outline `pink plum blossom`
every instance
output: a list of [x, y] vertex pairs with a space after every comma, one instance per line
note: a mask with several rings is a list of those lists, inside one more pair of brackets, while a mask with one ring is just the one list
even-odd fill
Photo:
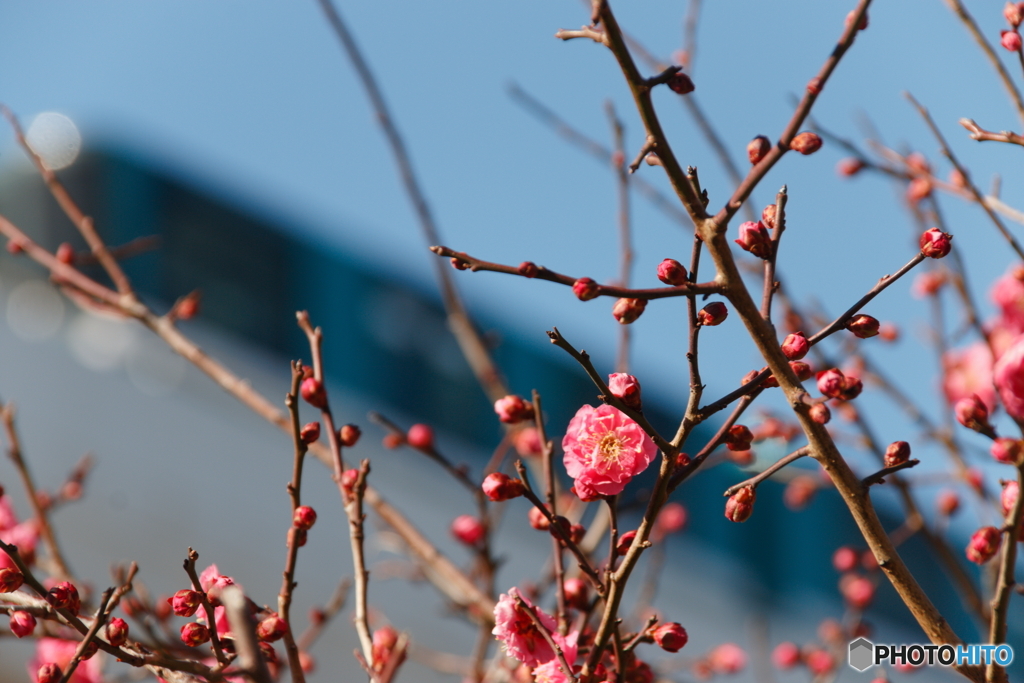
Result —
[[[517, 602], [516, 598], [520, 597], [525, 605], [533, 609], [541, 624], [553, 635], [553, 639], [565, 650], [569, 644], [568, 639], [557, 634], [557, 626], [554, 618], [537, 608], [526, 598], [519, 596], [517, 589], [513, 586], [508, 593], [501, 595], [494, 612], [495, 625], [492, 631], [496, 638], [502, 642], [507, 653], [511, 656], [530, 666], [537, 666], [555, 658], [555, 652], [531, 618]], [[575, 638], [571, 644], [575, 649]]]
[[586, 500], [620, 493], [634, 476], [638, 475], [648, 467], [658, 450], [656, 445], [640, 426], [617, 409], [607, 405], [602, 405], [596, 408], [585, 404], [571, 420], [562, 443], [564, 454], [563, 461], [568, 473], [575, 481], [575, 491], [580, 498]]
[[[54, 663], [64, 672], [73, 658], [79, 642], [54, 638], [41, 638], [37, 641], [35, 656], [28, 664], [28, 668], [30, 680], [35, 680], [35, 674], [43, 664]], [[85, 661], [81, 661], [67, 683], [102, 683], [102, 654], [98, 654]]]
[[1022, 336], [1000, 357], [993, 370], [994, 382], [1004, 406], [1009, 414], [1018, 419], [1024, 419], [1024, 336]]
[[[572, 679], [565, 675], [558, 657], [553, 658], [533, 669], [534, 683], [572, 683]], [[563, 638], [558, 636], [558, 641], [566, 661], [571, 667], [575, 664], [577, 652], [578, 631], [573, 631]]]
[[943, 357], [944, 374], [943, 389], [948, 401], [953, 404], [963, 398], [968, 398], [975, 394], [988, 407], [990, 415], [996, 405], [995, 391], [992, 384], [992, 356], [985, 342], [977, 342], [967, 347], [948, 351]]
[[999, 307], [1003, 324], [1016, 334], [1024, 333], [1024, 267], [1017, 266], [1013, 268], [998, 279], [993, 285], [989, 293], [992, 300]]

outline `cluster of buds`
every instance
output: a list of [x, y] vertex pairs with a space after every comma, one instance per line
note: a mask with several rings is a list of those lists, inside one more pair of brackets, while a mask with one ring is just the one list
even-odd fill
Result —
[[747, 221], [740, 224], [739, 229], [739, 238], [733, 241], [744, 250], [763, 259], [769, 259], [772, 253], [772, 241], [768, 229], [763, 221]]
[[863, 391], [863, 384], [859, 378], [845, 375], [842, 371], [836, 368], [832, 368], [821, 372], [816, 375], [818, 390], [826, 397], [849, 401], [857, 397]]
[[636, 321], [643, 313], [647, 305], [647, 299], [629, 298], [619, 298], [614, 305], [612, 312], [616, 320], [621, 324], [630, 324]]
[[497, 400], [494, 404], [494, 410], [502, 423], [513, 424], [534, 419], [534, 408], [532, 404], [521, 397], [517, 395], [508, 395]]

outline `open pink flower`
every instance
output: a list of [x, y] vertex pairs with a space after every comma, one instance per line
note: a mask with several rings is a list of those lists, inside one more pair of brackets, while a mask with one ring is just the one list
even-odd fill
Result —
[[[219, 605], [219, 596], [220, 590], [235, 583], [234, 578], [220, 574], [217, 564], [210, 564], [200, 575], [200, 584], [215, 605]], [[214, 610], [217, 631], [219, 635], [226, 635], [230, 633], [230, 625], [227, 619], [226, 611], [223, 606], [216, 606]], [[205, 609], [201, 608], [196, 613], [196, 620], [205, 624], [206, 620]]]
[[992, 385], [992, 356], [985, 342], [977, 342], [965, 348], [950, 350], [943, 357], [944, 374], [943, 389], [950, 404], [954, 404], [961, 399], [977, 395], [985, 404], [991, 413], [996, 405], [995, 391]]
[[[36, 673], [43, 664], [52, 663], [56, 664], [62, 671], [66, 671], [68, 665], [73, 658], [79, 643], [75, 641], [53, 638], [40, 638], [37, 643], [35, 656], [28, 664], [29, 676], [31, 681], [36, 681]], [[102, 683], [102, 660], [103, 654], [99, 653], [87, 660], [80, 662], [70, 678], [68, 683]]]
[[[492, 631], [493, 635], [504, 644], [504, 648], [509, 655], [532, 667], [542, 664], [555, 658], [555, 652], [525, 610], [517, 604], [516, 598], [520, 597], [515, 586], [508, 593], [501, 595], [494, 612], [495, 625]], [[541, 624], [553, 635], [553, 639], [565, 650], [569, 642], [557, 633], [557, 625], [554, 618], [537, 608], [533, 608]], [[529, 600], [524, 597], [522, 599], [526, 606], [533, 607]], [[575, 638], [572, 643], [575, 649]]]
[[990, 292], [990, 296], [993, 301], [1001, 310], [1003, 323], [1015, 333], [1024, 332], [1024, 267], [1017, 266], [1011, 269], [994, 283]]
[[620, 493], [634, 476], [638, 475], [647, 468], [657, 452], [658, 448], [640, 426], [617, 409], [607, 405], [602, 405], [596, 408], [585, 404], [571, 420], [562, 443], [564, 454], [563, 461], [568, 473], [575, 481], [575, 492], [583, 500]]
[[[565, 674], [558, 658], [555, 657], [533, 669], [534, 683], [571, 683], [572, 679]], [[573, 668], [577, 655], [577, 649], [578, 631], [573, 631], [563, 638], [559, 635], [558, 642], [568, 664]]]
[[994, 382], [1004, 406], [1009, 414], [1018, 419], [1024, 419], [1024, 336], [1021, 336], [999, 359], [993, 370]]

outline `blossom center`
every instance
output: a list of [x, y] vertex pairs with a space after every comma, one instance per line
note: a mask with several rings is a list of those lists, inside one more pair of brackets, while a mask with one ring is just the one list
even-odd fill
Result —
[[612, 430], [601, 436], [598, 442], [597, 447], [602, 462], [618, 462], [622, 451], [622, 444], [619, 438]]

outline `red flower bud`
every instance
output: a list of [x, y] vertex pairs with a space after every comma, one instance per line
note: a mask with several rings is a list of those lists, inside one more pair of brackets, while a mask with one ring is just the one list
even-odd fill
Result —
[[198, 592], [187, 589], [183, 589], [176, 592], [172, 597], [167, 599], [175, 615], [185, 617], [192, 617], [202, 604], [202, 595]]
[[286, 621], [275, 612], [261, 620], [256, 626], [256, 634], [259, 640], [267, 642], [273, 642], [278, 640], [284, 636], [288, 628]]
[[752, 165], [756, 165], [767, 155], [771, 148], [771, 142], [766, 136], [758, 135], [748, 143], [747, 147], [748, 159]]
[[847, 158], [842, 160], [838, 163], [836, 168], [837, 174], [843, 177], [851, 177], [859, 173], [864, 167], [864, 162], [856, 158]]
[[524, 261], [517, 268], [518, 273], [523, 276], [529, 278], [535, 278], [539, 271], [538, 267], [532, 262], [528, 261]]
[[756, 222], [750, 221], [740, 223], [739, 230], [739, 239], [733, 241], [743, 249], [760, 258], [768, 258], [771, 254], [771, 237], [765, 224], [760, 221]]
[[797, 377], [799, 381], [803, 382], [811, 378], [814, 374], [810, 365], [802, 361], [798, 361], [790, 361], [789, 364], [792, 370]]
[[690, 77], [680, 71], [672, 75], [667, 82], [668, 87], [677, 94], [684, 95], [689, 93], [695, 90], [695, 86]]
[[688, 643], [688, 635], [685, 629], [679, 623], [673, 622], [660, 624], [652, 633], [655, 643], [668, 652], [677, 652]]
[[1004, 517], [1009, 516], [1019, 496], [1019, 485], [1017, 481], [1009, 480], [1003, 486], [1000, 499]]
[[1001, 541], [1000, 531], [996, 528], [991, 526], [986, 526], [976, 531], [972, 536], [966, 549], [966, 557], [972, 562], [979, 564], [983, 564], [987, 562], [995, 556], [999, 549]]
[[957, 421], [962, 425], [974, 431], [982, 432], [991, 430], [991, 426], [989, 423], [989, 412], [987, 407], [975, 393], [972, 396], [960, 399], [954, 406], [954, 411]]
[[424, 424], [414, 424], [409, 429], [406, 435], [406, 439], [409, 445], [420, 450], [432, 450], [434, 443], [434, 434], [432, 428]]
[[65, 581], [58, 583], [50, 589], [45, 599], [56, 609], [65, 609], [77, 616], [80, 610], [81, 602], [77, 588], [70, 582]]
[[513, 433], [512, 440], [517, 453], [522, 457], [533, 457], [542, 455], [544, 446], [541, 442], [538, 430], [534, 427], [526, 427]]
[[[399, 639], [398, 632], [393, 628], [389, 626], [385, 626], [373, 632], [372, 643], [372, 658], [373, 669], [378, 672], [382, 671], [387, 666], [397, 644]], [[396, 665], [400, 664], [405, 658], [405, 651], [403, 650], [399, 656], [400, 658]]]
[[483, 492], [491, 501], [498, 502], [507, 500], [524, 495], [525, 489], [523, 482], [518, 479], [513, 479], [502, 473], [495, 472], [488, 475], [485, 479], [482, 485]]
[[614, 373], [609, 375], [608, 382], [608, 386], [611, 394], [621, 400], [628, 406], [636, 410], [640, 410], [642, 405], [640, 384], [636, 377], [625, 373]]
[[339, 440], [344, 447], [353, 447], [358, 442], [362, 432], [358, 426], [352, 424], [348, 424], [341, 427], [339, 431]]
[[844, 574], [853, 571], [859, 563], [860, 554], [854, 548], [847, 546], [842, 546], [835, 551], [832, 557], [832, 562], [835, 569], [839, 572]]
[[734, 451], [742, 451], [749, 450], [753, 440], [753, 436], [749, 428], [744, 425], [737, 424], [732, 426], [725, 435], [723, 441], [729, 450]]
[[54, 663], [45, 663], [36, 671], [36, 683], [59, 683], [63, 676], [62, 670]]
[[[306, 545], [308, 538], [308, 533], [306, 530], [293, 527], [289, 532], [289, 535], [292, 541], [298, 547], [302, 547]], [[346, 500], [348, 500], [347, 496]]]
[[831, 411], [825, 403], [820, 403], [812, 406], [809, 410], [809, 415], [812, 420], [819, 424], [828, 424], [831, 418]]
[[878, 320], [871, 316], [861, 314], [853, 316], [846, 324], [846, 329], [859, 338], [863, 339], [872, 337], [878, 335], [880, 324]]
[[801, 655], [799, 647], [791, 642], [783, 642], [776, 646], [772, 653], [772, 660], [776, 668], [783, 670], [791, 669], [800, 663]]
[[1021, 51], [1022, 41], [1020, 34], [1015, 31], [1004, 31], [1006, 30], [1000, 32], [1001, 39], [1000, 40], [1001, 45], [1007, 50], [1013, 52]]
[[57, 260], [67, 265], [73, 265], [75, 260], [75, 254], [74, 250], [70, 244], [66, 242], [60, 244], [55, 253], [55, 256]]
[[822, 676], [833, 669], [836, 663], [834, 657], [829, 651], [821, 649], [815, 649], [806, 656], [806, 663], [809, 670], [816, 678]]
[[485, 534], [485, 526], [479, 519], [471, 515], [460, 515], [453, 520], [450, 529], [453, 536], [461, 542], [469, 546], [474, 546], [482, 540]]
[[195, 622], [190, 622], [181, 627], [180, 632], [180, 638], [185, 645], [192, 647], [196, 647], [210, 641], [210, 634], [208, 629], [205, 625]]
[[1024, 8], [1021, 7], [1022, 3], [1008, 2], [1004, 5], [1003, 14], [1009, 25], [1015, 29], [1020, 25], [1024, 16]]
[[807, 339], [801, 331], [787, 335], [781, 346], [783, 352], [787, 359], [794, 360], [800, 360], [809, 352], [810, 345]]
[[546, 531], [550, 529], [550, 521], [543, 511], [535, 506], [528, 511], [528, 521], [531, 527], [539, 531]]
[[533, 419], [534, 415], [533, 405], [518, 395], [508, 395], [494, 402], [494, 410], [502, 423], [513, 424]]
[[688, 516], [686, 509], [681, 503], [676, 502], [672, 502], [667, 504], [663, 507], [656, 520], [655, 529], [659, 536], [680, 532], [685, 528]]
[[566, 604], [578, 610], [584, 611], [588, 606], [589, 600], [589, 585], [582, 579], [574, 577], [564, 579], [564, 591]]
[[902, 441], [897, 441], [890, 444], [887, 448], [884, 455], [884, 467], [891, 467], [902, 464], [908, 461], [911, 453], [911, 448], [908, 442]]
[[994, 440], [990, 448], [990, 453], [997, 461], [1002, 463], [1016, 465], [1021, 462], [1021, 456], [1024, 455], [1024, 442], [1006, 437], [1001, 437]]
[[728, 314], [728, 309], [723, 302], [716, 301], [708, 304], [697, 313], [697, 321], [698, 325], [707, 326], [715, 326], [721, 324], [726, 318]]
[[127, 642], [129, 631], [129, 627], [126, 621], [120, 618], [114, 617], [109, 621], [105, 627], [105, 631], [107, 639], [111, 645], [119, 647]]
[[744, 522], [751, 516], [756, 495], [755, 489], [751, 486], [747, 486], [742, 488], [731, 496], [728, 500], [725, 507], [725, 517], [731, 521], [739, 523]]
[[612, 314], [620, 324], [630, 324], [634, 322], [641, 316], [645, 309], [647, 304], [647, 299], [623, 298], [619, 298], [613, 306]]
[[816, 134], [812, 132], [806, 131], [796, 135], [790, 144], [790, 149], [798, 152], [804, 155], [808, 155], [812, 154], [820, 149], [822, 145], [822, 139]]
[[293, 513], [293, 526], [299, 529], [308, 530], [316, 523], [317, 515], [314, 509], [308, 506], [303, 505], [297, 507]]
[[303, 399], [311, 405], [320, 409], [324, 408], [327, 402], [327, 395], [326, 390], [321, 382], [314, 377], [309, 377], [302, 381], [300, 388], [300, 393]]
[[839, 398], [846, 383], [846, 377], [838, 368], [832, 368], [827, 370], [817, 373], [817, 385], [820, 392], [825, 396], [829, 398]]
[[352, 498], [350, 497], [354, 495], [354, 489], [359, 477], [359, 470], [354, 468], [343, 471], [341, 481], [342, 486], [346, 499]]
[[9, 593], [18, 589], [24, 582], [24, 577], [22, 573], [13, 567], [0, 567], [0, 593]]
[[840, 581], [839, 588], [844, 599], [849, 606], [855, 609], [864, 610], [871, 602], [875, 593], [875, 586], [869, 579], [853, 574], [846, 574]]
[[587, 301], [596, 298], [599, 293], [599, 286], [595, 281], [590, 278], [585, 277], [576, 280], [572, 286], [572, 290], [575, 296], [582, 301]]
[[616, 545], [616, 551], [619, 556], [624, 556], [627, 554], [635, 539], [637, 534], [637, 530], [631, 530], [620, 535]]
[[673, 259], [665, 258], [659, 265], [657, 269], [657, 276], [660, 281], [668, 285], [677, 286], [687, 284], [688, 280], [688, 275], [685, 267], [679, 262]]
[[850, 401], [859, 396], [863, 389], [863, 383], [859, 378], [852, 376], [846, 375], [844, 386], [841, 392], [839, 398], [845, 401]]
[[951, 246], [952, 235], [943, 232], [937, 228], [932, 228], [922, 233], [920, 240], [920, 251], [926, 256], [932, 258], [942, 258], [950, 252]]
[[22, 638], [32, 634], [37, 624], [36, 620], [31, 613], [24, 611], [10, 611], [10, 628], [12, 633], [18, 638]]
[[23, 248], [21, 244], [13, 239], [7, 240], [6, 247], [7, 251], [12, 255], [18, 255], [23, 252]]
[[300, 431], [300, 440], [307, 445], [312, 443], [318, 440], [320, 436], [320, 423], [315, 421], [314, 422], [310, 422], [303, 426]]
[[951, 516], [960, 508], [960, 499], [957, 493], [951, 490], [946, 490], [939, 493], [937, 498], [936, 505], [939, 513], [945, 516]]

